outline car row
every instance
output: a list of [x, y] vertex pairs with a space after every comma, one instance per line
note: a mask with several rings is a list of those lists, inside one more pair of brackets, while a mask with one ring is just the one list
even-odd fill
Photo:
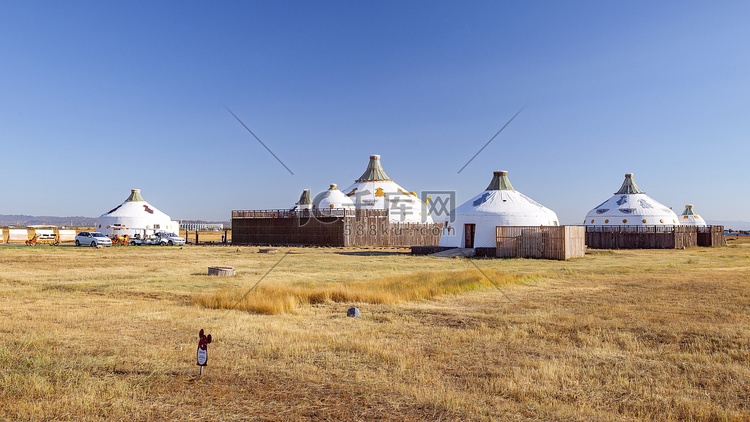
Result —
[[[174, 233], [162, 232], [158, 232], [153, 234], [135, 234], [132, 238], [128, 236], [117, 236], [118, 244], [141, 245], [161, 245], [165, 246], [182, 245], [186, 243], [185, 239]], [[77, 234], [75, 238], [75, 246], [89, 246], [93, 247], [102, 246], [113, 246], [113, 241], [103, 233], [84, 231]]]
[[183, 245], [187, 242], [185, 239], [174, 233], [164, 232], [158, 232], [150, 235], [142, 234], [136, 234], [130, 239], [129, 244], [134, 246], [139, 245], [160, 245], [164, 246]]

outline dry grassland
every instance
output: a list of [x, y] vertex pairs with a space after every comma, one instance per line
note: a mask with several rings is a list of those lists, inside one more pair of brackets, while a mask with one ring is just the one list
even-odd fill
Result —
[[[732, 241], [728, 247], [662, 251], [596, 251], [582, 259], [566, 262], [534, 260], [443, 259], [410, 256], [402, 249], [281, 248], [278, 254], [259, 254], [256, 247], [116, 247], [104, 249], [65, 247], [0, 247], [0, 419], [23, 420], [201, 420], [374, 420], [748, 420], [750, 416], [750, 242]], [[274, 315], [203, 307], [200, 300], [225, 295], [232, 300], [255, 284], [284, 255], [283, 261], [258, 285], [258, 292], [294, 292], [295, 305]], [[209, 346], [209, 365], [201, 378], [195, 363], [197, 335], [201, 327], [215, 339]], [[407, 292], [421, 290], [419, 280], [436, 289], [424, 298], [405, 296], [386, 300], [372, 286]], [[234, 265], [238, 277], [208, 277], [205, 270], [211, 265]], [[345, 318], [348, 306], [359, 306], [362, 318]], [[500, 288], [476, 278], [479, 266]], [[335, 294], [315, 296], [323, 291], [350, 294], [342, 299]]]
[[197, 296], [195, 303], [201, 306], [214, 309], [235, 309], [271, 315], [298, 311], [301, 306], [322, 304], [330, 302], [349, 303], [389, 304], [435, 298], [439, 296], [477, 290], [483, 287], [505, 285], [509, 283], [519, 283], [534, 277], [507, 274], [492, 270], [469, 269], [438, 272], [420, 272], [365, 281], [348, 281], [325, 285], [307, 283], [303, 285], [276, 285], [245, 288], [234, 287], [221, 289]]

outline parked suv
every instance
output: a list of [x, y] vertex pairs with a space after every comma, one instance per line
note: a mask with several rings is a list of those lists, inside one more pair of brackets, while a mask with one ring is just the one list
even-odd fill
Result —
[[187, 242], [185, 239], [174, 233], [164, 232], [160, 232], [155, 234], [158, 237], [160, 245], [170, 245], [168, 246], [177, 245], [183, 245]]
[[77, 247], [82, 245], [95, 247], [99, 245], [104, 246], [111, 246], [112, 242], [110, 238], [99, 232], [88, 232], [84, 231], [77, 234], [75, 238], [75, 243]]

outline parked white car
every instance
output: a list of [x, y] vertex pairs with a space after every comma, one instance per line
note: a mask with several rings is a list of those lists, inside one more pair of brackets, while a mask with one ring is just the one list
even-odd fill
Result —
[[158, 237], [160, 245], [170, 245], [168, 246], [177, 245], [183, 245], [187, 242], [185, 239], [174, 233], [164, 232], [160, 232], [155, 234]]
[[110, 238], [99, 232], [88, 232], [84, 231], [77, 234], [75, 238], [75, 242], [76, 246], [88, 246], [95, 247], [99, 245], [104, 246], [111, 246], [112, 242]]

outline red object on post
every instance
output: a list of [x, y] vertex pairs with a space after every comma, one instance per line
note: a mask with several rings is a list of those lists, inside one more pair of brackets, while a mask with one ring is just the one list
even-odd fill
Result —
[[197, 351], [197, 365], [202, 366], [207, 366], [207, 345], [213, 341], [210, 334], [208, 336], [204, 335], [204, 331], [202, 328], [199, 333], [199, 343]]

